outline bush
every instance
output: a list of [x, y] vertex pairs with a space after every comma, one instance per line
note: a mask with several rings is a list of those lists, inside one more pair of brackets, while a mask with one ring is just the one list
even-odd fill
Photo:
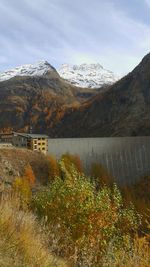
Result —
[[[112, 242], [115, 248], [126, 247], [127, 242], [131, 239], [133, 232], [137, 230], [140, 222], [140, 218], [132, 206], [126, 210], [123, 206], [123, 202], [122, 197], [116, 185], [111, 189], [105, 186], [100, 191], [96, 192], [94, 187], [83, 174], [78, 173], [73, 166], [69, 167], [69, 173], [65, 162], [61, 159], [60, 166], [64, 173], [63, 180], [59, 178], [49, 187], [36, 194], [33, 199], [33, 207], [40, 218], [45, 217], [48, 225], [55, 227], [60, 234], [68, 235], [67, 242], [70, 240], [70, 244], [67, 249], [66, 253], [62, 253], [68, 257], [70, 251], [76, 254], [76, 257], [80, 263], [85, 264], [86, 259], [85, 254], [87, 255], [91, 253], [92, 262], [96, 260], [99, 263], [105, 253], [110, 242]], [[62, 242], [66, 243], [65, 238]], [[93, 266], [97, 266], [95, 262]], [[84, 267], [88, 265], [80, 265]]]
[[148, 176], [141, 178], [139, 181], [134, 184], [125, 186], [120, 188], [123, 194], [124, 199], [124, 203], [128, 206], [128, 204], [132, 201], [137, 211], [141, 213], [142, 215], [142, 225], [141, 230], [145, 232], [149, 232], [149, 230], [147, 226], [148, 225], [150, 224], [150, 176]]
[[13, 183], [12, 187], [14, 191], [18, 196], [20, 199], [20, 205], [25, 208], [28, 206], [31, 201], [31, 197], [32, 193], [31, 191], [31, 187], [28, 180], [24, 177], [16, 177], [16, 178]]
[[49, 174], [48, 180], [51, 184], [55, 179], [56, 177], [60, 176], [59, 164], [58, 163], [55, 157], [51, 156], [47, 156], [48, 163], [49, 165], [49, 170], [48, 172]]
[[24, 173], [22, 177], [16, 177], [16, 178], [13, 183], [13, 189], [20, 197], [20, 204], [24, 207], [28, 206], [31, 200], [32, 191], [31, 190], [34, 185], [36, 180], [31, 166], [29, 165], [31, 164], [27, 164], [27, 167], [26, 165]]
[[91, 166], [90, 174], [93, 179], [94, 177], [94, 180], [96, 184], [97, 189], [100, 189], [100, 187], [106, 185], [110, 185], [108, 186], [112, 185], [113, 181], [112, 183], [112, 178], [111, 176], [106, 169], [107, 168], [104, 168], [101, 164], [93, 163]]
[[36, 180], [34, 173], [30, 164], [27, 164], [26, 168], [25, 166], [24, 176], [23, 174], [23, 179], [28, 181], [31, 186], [33, 186], [35, 184]]
[[77, 172], [81, 173], [83, 172], [83, 168], [82, 163], [78, 155], [72, 155], [68, 153], [67, 153], [63, 155], [62, 155], [61, 159], [63, 162], [65, 166], [65, 167], [69, 172], [70, 170], [70, 175], [72, 172], [72, 165], [76, 170]]

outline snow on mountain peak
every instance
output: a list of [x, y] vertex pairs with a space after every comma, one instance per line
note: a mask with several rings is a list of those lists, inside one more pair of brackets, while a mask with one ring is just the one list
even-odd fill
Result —
[[58, 71], [59, 75], [66, 80], [72, 84], [78, 86], [82, 87], [95, 88], [99, 88], [105, 84], [105, 85], [110, 84], [112, 84], [118, 80], [119, 78], [111, 71], [104, 69], [102, 65], [98, 63], [95, 63], [89, 64], [84, 63], [80, 65], [75, 65], [63, 64]]
[[28, 64], [20, 66], [10, 70], [6, 71], [2, 73], [0, 71], [0, 82], [8, 80], [16, 76], [41, 76], [45, 74], [49, 71], [54, 71], [55, 69], [46, 61], [44, 59], [33, 64]]

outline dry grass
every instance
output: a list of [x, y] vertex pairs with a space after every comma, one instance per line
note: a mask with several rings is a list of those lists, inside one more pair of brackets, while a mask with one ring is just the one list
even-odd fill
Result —
[[129, 244], [128, 249], [128, 250], [121, 248], [115, 251], [111, 246], [109, 247], [106, 255], [103, 261], [102, 267], [148, 267], [150, 266], [150, 253], [149, 238], [148, 236], [142, 237], [135, 236], [135, 237], [132, 244]]
[[47, 244], [45, 235], [42, 231], [41, 228], [33, 214], [27, 211], [21, 211], [19, 207], [19, 202], [17, 198], [6, 197], [8, 198], [2, 198], [0, 202], [0, 267], [32, 267], [66, 267], [65, 263], [52, 255], [49, 250]]

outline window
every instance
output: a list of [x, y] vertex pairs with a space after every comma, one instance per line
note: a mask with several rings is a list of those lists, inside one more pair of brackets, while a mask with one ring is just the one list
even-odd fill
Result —
[[37, 145], [34, 145], [34, 149], [37, 149]]
[[37, 140], [34, 140], [34, 144], [37, 144]]
[[44, 141], [42, 144], [43, 145], [45, 145]]

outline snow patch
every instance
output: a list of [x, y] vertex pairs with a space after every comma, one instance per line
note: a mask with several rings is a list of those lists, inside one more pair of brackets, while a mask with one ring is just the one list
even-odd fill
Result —
[[72, 84], [76, 86], [92, 88], [99, 88], [103, 86], [103, 85], [107, 85], [115, 83], [115, 82], [120, 78], [111, 71], [104, 69], [103, 66], [98, 63], [94, 64], [86, 64], [86, 63], [79, 65], [75, 65], [63, 64], [58, 71], [59, 75], [66, 80]]
[[21, 66], [15, 68], [4, 72], [2, 74], [0, 71], [0, 82], [8, 80], [16, 76], [41, 76], [45, 74], [50, 71], [54, 71], [55, 70], [48, 62], [43, 60], [44, 61], [40, 61], [34, 64], [28, 64]]

